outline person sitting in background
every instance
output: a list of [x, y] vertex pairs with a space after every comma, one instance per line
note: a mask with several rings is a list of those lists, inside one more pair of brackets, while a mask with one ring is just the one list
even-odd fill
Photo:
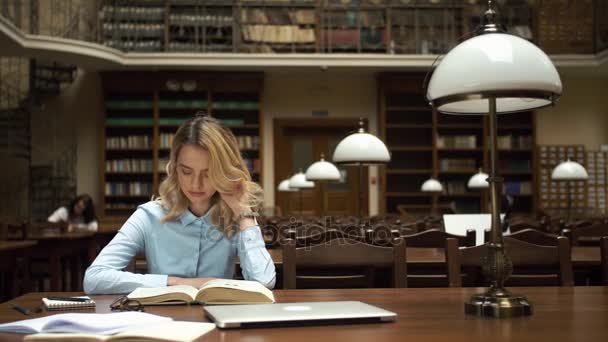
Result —
[[79, 230], [84, 230], [94, 232], [98, 230], [98, 224], [93, 202], [92, 198], [86, 194], [81, 194], [74, 199], [67, 207], [61, 207], [54, 211], [48, 218], [48, 222], [57, 223], [66, 223], [68, 226], [68, 231]]
[[[176, 285], [189, 285], [199, 288], [213, 278], [233, 278], [235, 269], [235, 260], [238, 255], [245, 280], [257, 281], [269, 288], [274, 288], [276, 274], [273, 261], [266, 249], [260, 228], [255, 219], [263, 194], [261, 187], [253, 181], [239, 150], [238, 143], [232, 132], [218, 121], [203, 114], [198, 114], [178, 128], [171, 145], [170, 158], [166, 168], [167, 176], [159, 188], [160, 198], [140, 205], [118, 232], [114, 238], [101, 252], [85, 273], [83, 287], [86, 294], [113, 294], [128, 293], [139, 287], [162, 287]], [[136, 274], [123, 270], [137, 254], [145, 254], [149, 274]]]

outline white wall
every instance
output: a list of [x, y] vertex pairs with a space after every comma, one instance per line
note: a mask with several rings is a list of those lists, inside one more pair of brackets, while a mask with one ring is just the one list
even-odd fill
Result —
[[542, 145], [549, 144], [563, 145], [568, 144], [583, 144], [587, 150], [599, 150], [600, 144], [608, 144], [608, 79], [597, 79], [581, 78], [574, 76], [562, 76], [563, 94], [556, 106], [540, 110], [537, 114], [537, 143]]
[[[354, 74], [330, 69], [326, 71], [316, 70], [311, 72], [271, 73], [266, 74], [262, 108], [264, 117], [263, 127], [264, 143], [264, 172], [262, 185], [265, 190], [265, 205], [274, 206], [275, 195], [274, 162], [281, 162], [274, 159], [274, 132], [273, 121], [277, 118], [312, 118], [312, 110], [327, 110], [329, 114], [328, 118], [352, 118], [364, 117], [369, 119], [370, 132], [377, 135], [377, 116], [375, 76], [371, 73], [362, 73]], [[374, 185], [370, 184], [369, 211], [372, 215], [378, 212], [378, 186], [376, 181]], [[377, 171], [375, 167], [370, 171], [370, 179], [377, 176]]]

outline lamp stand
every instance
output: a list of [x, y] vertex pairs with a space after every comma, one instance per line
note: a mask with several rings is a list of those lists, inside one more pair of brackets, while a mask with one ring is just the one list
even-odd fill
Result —
[[359, 173], [359, 182], [360, 182], [359, 186], [358, 201], [358, 214], [359, 222], [360, 226], [363, 226], [363, 188], [365, 184], [363, 178], [363, 165], [362, 163], [358, 163]]
[[299, 193], [299, 215], [302, 216], [303, 216], [303, 196], [302, 189], [298, 189]]
[[532, 315], [532, 307], [526, 297], [514, 295], [504, 288], [504, 282], [512, 274], [512, 264], [504, 251], [503, 235], [500, 220], [500, 201], [498, 196], [503, 180], [498, 176], [497, 167], [497, 125], [496, 98], [493, 96], [488, 99], [489, 103], [490, 147], [490, 174], [488, 180], [490, 186], [491, 208], [491, 230], [490, 241], [486, 243], [488, 254], [482, 261], [483, 272], [490, 281], [490, 287], [485, 293], [472, 296], [469, 301], [465, 303], [465, 313], [474, 315], [500, 318]]
[[566, 182], [567, 193], [568, 199], [567, 203], [568, 205], [567, 218], [567, 222], [569, 223], [571, 219], [572, 205], [572, 191], [570, 182], [572, 181], [568, 180]]

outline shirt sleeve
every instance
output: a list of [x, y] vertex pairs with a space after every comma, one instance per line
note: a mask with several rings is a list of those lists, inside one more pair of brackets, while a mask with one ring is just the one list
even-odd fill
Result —
[[47, 221], [50, 222], [54, 223], [61, 222], [67, 222], [68, 220], [68, 212], [66, 208], [65, 207], [61, 207], [57, 209], [48, 217]]
[[267, 250], [259, 226], [252, 226], [241, 231], [238, 235], [238, 253], [243, 275], [246, 280], [252, 280], [257, 281], [264, 285], [270, 289], [274, 288], [276, 280], [276, 273], [274, 263]]
[[167, 286], [167, 275], [149, 274], [139, 274], [123, 271], [136, 254], [144, 250], [145, 231], [152, 223], [146, 211], [140, 208], [131, 216], [108, 245], [102, 250], [90, 267], [86, 270], [84, 280], [83, 287], [86, 294], [116, 294], [129, 293], [139, 287], [162, 287]]

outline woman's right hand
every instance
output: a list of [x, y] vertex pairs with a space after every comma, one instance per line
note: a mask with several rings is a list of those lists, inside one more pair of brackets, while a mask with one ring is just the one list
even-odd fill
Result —
[[169, 276], [167, 279], [167, 286], [180, 285], [187, 285], [192, 286], [196, 288], [200, 288], [206, 283], [211, 280], [215, 279], [217, 279], [212, 277], [192, 278], [185, 278]]

